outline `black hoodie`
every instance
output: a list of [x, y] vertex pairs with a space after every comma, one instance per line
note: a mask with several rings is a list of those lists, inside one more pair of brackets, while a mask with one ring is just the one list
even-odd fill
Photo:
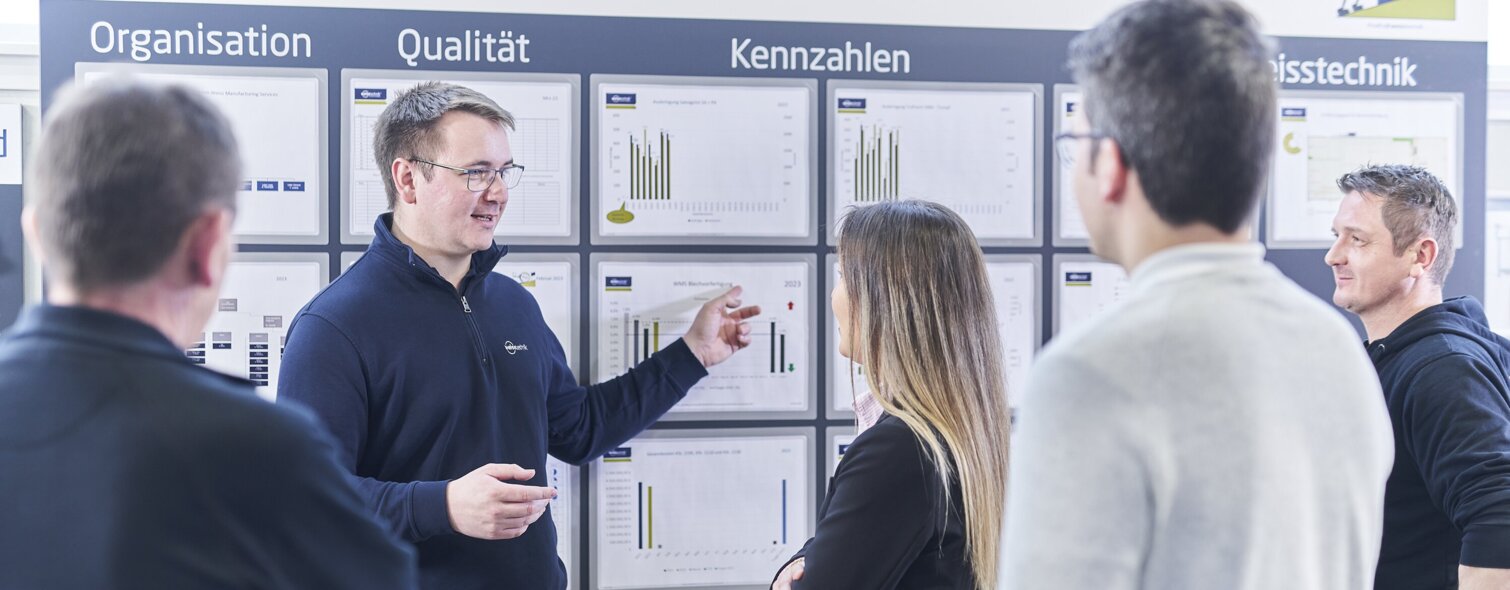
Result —
[[1470, 297], [1459, 297], [1420, 311], [1384, 338], [1367, 344], [1369, 354], [1378, 371], [1393, 425], [1396, 444], [1395, 464], [1386, 487], [1383, 538], [1375, 588], [1425, 590], [1457, 587], [1457, 565], [1490, 568], [1510, 568], [1510, 388], [1507, 384], [1507, 369], [1510, 365], [1510, 341], [1490, 331], [1481, 303]]

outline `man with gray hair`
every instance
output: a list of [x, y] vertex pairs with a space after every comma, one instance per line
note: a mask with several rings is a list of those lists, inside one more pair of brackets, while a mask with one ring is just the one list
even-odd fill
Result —
[[1244, 8], [1229, 0], [1148, 0], [1127, 5], [1072, 43], [1069, 64], [1086, 97], [1074, 130], [1058, 138], [1095, 252], [1129, 271], [1132, 291], [1120, 304], [1056, 337], [1031, 369], [1014, 445], [1006, 512], [1002, 587], [1014, 590], [1195, 590], [1363, 590], [1371, 586], [1380, 535], [1384, 484], [1392, 461], [1388, 419], [1376, 379], [1345, 318], [1264, 261], [1264, 247], [1252, 241], [1248, 226], [1267, 176], [1275, 139], [1276, 87], [1268, 60], [1274, 49]]
[[252, 383], [191, 365], [182, 349], [198, 339], [215, 306], [233, 247], [231, 231], [241, 167], [229, 124], [207, 100], [187, 88], [113, 79], [62, 91], [48, 113], [34, 164], [34, 204], [23, 214], [26, 237], [40, 255], [48, 277], [47, 303], [29, 309], [0, 343], [0, 585], [7, 588], [410, 588], [416, 583], [414, 556], [371, 519], [338, 463], [332, 442], [308, 415], [273, 406], [256, 397]]
[[1510, 341], [1492, 332], [1480, 302], [1467, 296], [1443, 300], [1443, 286], [1453, 264], [1458, 213], [1454, 198], [1438, 179], [1419, 166], [1375, 165], [1344, 175], [1337, 182], [1344, 196], [1332, 225], [1336, 239], [1325, 258], [1335, 277], [1334, 303], [1359, 316], [1367, 332], [1367, 351], [1377, 369], [1394, 428], [1395, 463], [1386, 487], [1383, 534], [1376, 589], [1451, 589], [1477, 590], [1510, 588], [1510, 412]]
[[739, 286], [703, 304], [687, 334], [617, 379], [589, 387], [579, 385], [532, 295], [513, 280], [491, 271], [508, 250], [494, 243], [495, 229], [524, 166], [514, 160], [508, 136], [514, 119], [489, 98], [466, 87], [429, 81], [397, 95], [376, 122], [374, 149], [392, 210], [375, 220], [375, 238], [362, 258], [303, 309], [291, 325], [279, 386], [279, 402], [303, 403], [314, 409], [340, 441], [343, 462], [359, 479], [358, 487], [381, 518], [419, 550], [421, 586], [434, 589], [507, 588], [561, 590], [568, 574], [556, 555], [557, 535], [546, 511], [553, 496], [544, 467], [547, 453], [577, 465], [607, 453], [652, 424], [714, 366], [748, 344], [750, 327], [741, 321], [760, 312], [758, 307], [739, 308]]

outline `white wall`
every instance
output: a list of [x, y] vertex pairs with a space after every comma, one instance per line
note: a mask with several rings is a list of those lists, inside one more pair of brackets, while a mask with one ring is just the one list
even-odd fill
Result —
[[1510, 34], [1510, 6], [1501, 0], [1499, 1], [1491, 1], [1488, 8], [1489, 54], [1489, 61], [1491, 68], [1496, 65], [1510, 67], [1510, 39], [1506, 39]]

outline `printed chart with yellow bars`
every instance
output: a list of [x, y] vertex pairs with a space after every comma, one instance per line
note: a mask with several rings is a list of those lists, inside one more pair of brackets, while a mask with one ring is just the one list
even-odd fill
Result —
[[800, 429], [764, 430], [758, 436], [747, 430], [683, 431], [672, 437], [665, 431], [647, 433], [604, 455], [592, 468], [595, 527], [595, 588], [606, 589], [689, 587], [762, 587], [782, 563], [809, 538], [811, 511], [808, 500], [812, 492], [811, 433]]
[[706, 259], [653, 257], [636, 260], [601, 260], [596, 261], [596, 337], [595, 377], [600, 381], [617, 377], [676, 341], [687, 332], [701, 306], [736, 285], [743, 286], [742, 305], [759, 305], [762, 314], [749, 320], [751, 343], [748, 348], [715, 366], [668, 414], [668, 418], [710, 413], [811, 412], [810, 393], [815, 380], [811, 357], [812, 266], [807, 256], [750, 256], [736, 261]]
[[816, 200], [814, 163], [816, 86], [814, 82], [774, 80], [721, 83], [719, 78], [610, 77], [594, 76], [595, 240], [610, 242], [671, 236], [715, 243], [732, 239], [806, 239], [812, 235], [812, 212]]

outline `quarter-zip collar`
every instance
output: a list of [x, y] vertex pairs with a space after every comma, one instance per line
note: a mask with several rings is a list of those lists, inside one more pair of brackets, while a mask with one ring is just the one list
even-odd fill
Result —
[[[374, 225], [375, 236], [368, 249], [367, 254], [374, 255], [388, 262], [411, 268], [415, 272], [432, 278], [449, 289], [452, 285], [435, 269], [409, 246], [397, 238], [391, 230], [393, 219], [393, 212], [385, 212], [378, 217]], [[472, 256], [471, 267], [460, 283], [460, 289], [452, 289], [464, 294], [476, 277], [492, 272], [498, 263], [508, 252], [507, 246], [495, 244], [491, 248], [475, 252]]]
[[492, 247], [472, 254], [472, 266], [456, 288], [409, 246], [397, 238], [391, 230], [393, 213], [388, 212], [380, 215], [375, 223], [375, 237], [368, 249], [368, 253], [390, 263], [408, 267], [424, 281], [443, 289], [456, 299], [463, 314], [480, 363], [485, 366], [491, 364], [491, 356], [481, 335], [481, 331], [473, 314], [474, 310], [467, 296], [472, 286], [493, 269], [507, 252], [507, 247], [495, 243]]

